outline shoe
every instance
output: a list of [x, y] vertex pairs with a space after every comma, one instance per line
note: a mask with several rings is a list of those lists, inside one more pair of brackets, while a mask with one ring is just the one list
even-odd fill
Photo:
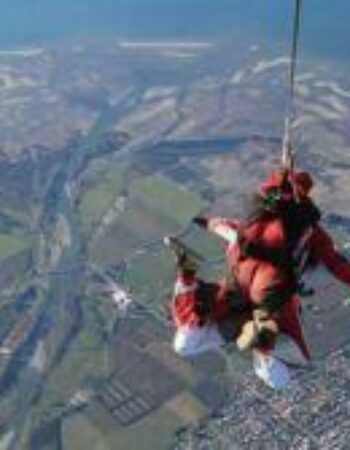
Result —
[[286, 388], [289, 384], [291, 379], [290, 371], [287, 366], [287, 365], [272, 356], [268, 354], [265, 354], [257, 350], [253, 350], [253, 368], [256, 375], [267, 385], [271, 388], [275, 390], [282, 390]]

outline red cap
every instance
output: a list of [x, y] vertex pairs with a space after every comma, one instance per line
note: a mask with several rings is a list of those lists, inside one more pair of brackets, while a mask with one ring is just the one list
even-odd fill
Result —
[[279, 171], [274, 171], [269, 174], [266, 179], [262, 184], [260, 190], [260, 191], [264, 194], [271, 190], [272, 189], [281, 188], [286, 181], [287, 179], [287, 172], [284, 170], [277, 170]]
[[271, 172], [261, 186], [260, 191], [263, 195], [272, 189], [276, 189], [281, 188], [284, 190], [289, 191], [292, 186], [291, 182], [294, 184], [297, 190], [297, 194], [302, 197], [303, 196], [307, 196], [311, 190], [313, 186], [313, 181], [311, 175], [307, 172], [289, 172], [283, 169]]

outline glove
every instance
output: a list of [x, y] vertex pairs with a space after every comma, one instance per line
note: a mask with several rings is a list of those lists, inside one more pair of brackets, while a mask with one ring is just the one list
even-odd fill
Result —
[[201, 216], [197, 216], [192, 219], [192, 222], [198, 226], [203, 228], [207, 228], [208, 224], [208, 218]]

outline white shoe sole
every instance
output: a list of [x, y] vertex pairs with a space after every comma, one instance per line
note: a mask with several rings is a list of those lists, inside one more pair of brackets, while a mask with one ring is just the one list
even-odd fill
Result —
[[264, 354], [256, 350], [253, 350], [253, 368], [255, 373], [257, 377], [263, 381], [266, 385], [275, 390], [282, 390], [286, 388], [289, 384], [291, 380], [290, 370], [288, 369], [287, 365], [280, 361], [274, 357], [268, 354]]

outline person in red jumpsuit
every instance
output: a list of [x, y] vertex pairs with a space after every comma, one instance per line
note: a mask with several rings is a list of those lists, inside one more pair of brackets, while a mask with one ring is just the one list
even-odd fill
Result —
[[[195, 222], [222, 236], [227, 239], [227, 263], [239, 293], [252, 310], [261, 310], [268, 314], [276, 323], [280, 334], [290, 338], [290, 346], [296, 343], [305, 362], [310, 359], [310, 353], [304, 338], [299, 318], [300, 304], [300, 296], [303, 290], [302, 275], [309, 269], [322, 265], [339, 280], [350, 286], [350, 263], [338, 251], [331, 237], [320, 223], [320, 212], [309, 196], [314, 183], [307, 172], [289, 172], [282, 170], [271, 173], [261, 187], [253, 202], [253, 206], [244, 220], [238, 221], [219, 218], [196, 218]], [[272, 355], [280, 356], [275, 336], [270, 342], [255, 346], [258, 361], [269, 362], [273, 366], [277, 364]], [[262, 367], [262, 379], [266, 374], [266, 367]], [[285, 370], [282, 379], [287, 380], [287, 374]], [[283, 371], [280, 366], [275, 372]]]
[[[253, 332], [253, 339], [244, 340], [244, 346], [251, 346], [253, 349], [255, 373], [273, 388], [284, 388], [290, 379], [288, 366], [284, 362], [307, 362], [310, 358], [310, 353], [304, 338], [299, 318], [300, 304], [300, 295], [304, 289], [302, 282], [302, 276], [307, 269], [316, 267], [322, 263], [336, 278], [350, 286], [350, 264], [337, 250], [332, 239], [320, 223], [320, 212], [308, 195], [314, 183], [307, 172], [289, 172], [282, 170], [271, 173], [261, 187], [254, 199], [253, 206], [244, 220], [238, 221], [215, 217], [211, 218], [198, 217], [194, 219], [195, 223], [223, 237], [227, 243], [227, 263], [235, 291], [243, 301], [247, 310], [251, 312], [251, 319], [242, 330], [257, 330], [261, 323], [255, 321], [255, 316], [264, 317], [264, 321], [272, 322], [276, 325], [274, 333], [269, 333], [269, 339], [258, 340]], [[286, 337], [288, 344], [284, 350], [288, 357], [284, 359], [281, 343], [281, 336]], [[216, 311], [215, 301], [212, 310]], [[214, 329], [217, 323], [213, 320]], [[188, 305], [192, 302], [183, 302]]]
[[226, 344], [225, 339], [220, 329], [229, 317], [232, 328], [230, 334], [230, 340], [234, 338], [248, 316], [243, 307], [243, 303], [237, 292], [229, 287], [223, 279], [213, 282], [205, 281], [198, 276], [198, 262], [192, 255], [188, 255], [185, 249], [174, 238], [165, 238], [165, 244], [175, 252], [178, 267], [173, 290], [173, 296], [171, 306], [171, 312], [176, 331], [173, 343], [173, 350], [182, 357], [192, 356], [210, 350], [216, 350]]

